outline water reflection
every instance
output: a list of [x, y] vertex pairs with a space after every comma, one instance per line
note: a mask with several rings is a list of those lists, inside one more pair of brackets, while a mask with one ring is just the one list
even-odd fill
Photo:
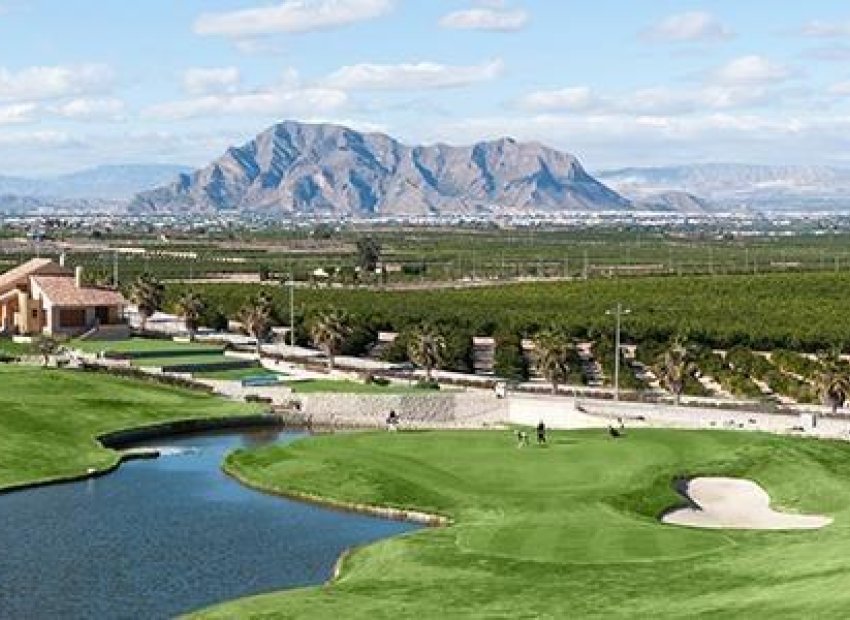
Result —
[[0, 618], [164, 618], [218, 602], [261, 592], [320, 583], [329, 578], [333, 563], [344, 549], [414, 529], [410, 525], [335, 512], [254, 492], [240, 485], [222, 473], [219, 466], [225, 454], [238, 447], [254, 447], [278, 441], [290, 442], [299, 435], [264, 432], [218, 434], [147, 443], [166, 449], [161, 459], [129, 462], [111, 475], [83, 482], [19, 492], [0, 497]]

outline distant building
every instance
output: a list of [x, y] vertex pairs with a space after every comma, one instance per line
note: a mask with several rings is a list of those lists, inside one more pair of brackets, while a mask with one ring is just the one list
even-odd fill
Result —
[[74, 272], [48, 259], [33, 259], [0, 275], [0, 333], [19, 335], [39, 335], [76, 336], [98, 329], [111, 332], [112, 336], [121, 337], [129, 332], [124, 319], [124, 309], [127, 303], [123, 296], [117, 291], [83, 285], [81, 266]]

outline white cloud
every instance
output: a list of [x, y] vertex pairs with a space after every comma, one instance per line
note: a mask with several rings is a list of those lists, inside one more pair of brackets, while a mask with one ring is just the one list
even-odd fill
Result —
[[506, 9], [499, 7], [483, 7], [456, 11], [446, 14], [440, 21], [442, 28], [469, 30], [479, 30], [503, 32], [509, 32], [521, 30], [528, 24], [530, 17], [527, 11], [520, 9]]
[[663, 42], [713, 42], [725, 40], [734, 36], [731, 30], [710, 13], [702, 11], [693, 11], [670, 16], [651, 26], [642, 33], [643, 38], [650, 41]]
[[[64, 132], [56, 131], [36, 131], [32, 132], [18, 132], [14, 133], [8, 132], [0, 133], [0, 145], [12, 147], [18, 146], [27, 147], [64, 147], [80, 144], [79, 140]], [[15, 154], [9, 154], [10, 156], [15, 157]]]
[[711, 73], [709, 77], [711, 82], [721, 85], [734, 86], [743, 86], [766, 85], [783, 81], [791, 77], [791, 70], [786, 66], [757, 55], [749, 55], [734, 59]]
[[370, 64], [366, 63], [342, 67], [327, 77], [322, 83], [328, 87], [343, 90], [373, 90], [392, 91], [439, 89], [461, 87], [494, 79], [503, 73], [504, 66], [500, 58], [479, 65], [463, 66], [453, 66], [429, 62], [393, 64]]
[[737, 160], [782, 164], [811, 163], [810, 154], [818, 153], [818, 162], [846, 160], [846, 136], [850, 126], [850, 118], [771, 116], [748, 114], [711, 113], [691, 116], [633, 115], [613, 113], [583, 115], [563, 115], [553, 114], [518, 117], [466, 118], [436, 126], [422, 125], [419, 134], [405, 137], [410, 141], [445, 141], [456, 144], [509, 135], [520, 140], [534, 140], [575, 153], [591, 168], [631, 165], [662, 165], [678, 162], [727, 161], [733, 152]]
[[52, 113], [67, 119], [82, 121], [113, 121], [122, 120], [125, 110], [125, 104], [123, 100], [115, 98], [89, 99], [84, 98], [77, 98], [49, 107]]
[[850, 23], [846, 22], [829, 22], [818, 20], [813, 20], [808, 22], [801, 28], [800, 33], [804, 36], [812, 38], [841, 38], [850, 37]]
[[143, 112], [144, 117], [162, 120], [180, 120], [211, 116], [244, 115], [271, 116], [278, 118], [332, 112], [343, 108], [349, 100], [345, 92], [323, 88], [297, 88], [292, 90], [280, 89], [266, 89], [229, 95], [210, 95], [153, 105]]
[[234, 11], [202, 14], [194, 24], [194, 31], [200, 35], [218, 35], [233, 38], [241, 38], [274, 33], [295, 33], [334, 28], [379, 17], [390, 12], [394, 5], [394, 0], [288, 0], [275, 5]]
[[521, 98], [519, 104], [523, 109], [540, 112], [561, 111], [583, 111], [597, 106], [600, 102], [590, 88], [586, 86], [579, 86], [553, 90], [543, 90], [530, 93]]
[[38, 105], [30, 103], [19, 103], [2, 106], [0, 106], [0, 125], [25, 123], [33, 121], [33, 114], [37, 111]]
[[188, 94], [196, 96], [233, 93], [238, 90], [241, 80], [239, 68], [232, 67], [202, 68], [191, 68], [185, 71], [183, 78], [183, 87]]
[[557, 112], [583, 113], [592, 112], [597, 113], [639, 115], [677, 115], [728, 110], [761, 104], [768, 101], [769, 89], [758, 86], [708, 86], [692, 89], [678, 89], [666, 87], [651, 87], [638, 89], [630, 92], [606, 95], [596, 93], [586, 86], [574, 87], [557, 90], [532, 92], [519, 100], [519, 107], [530, 112], [546, 113]]
[[96, 64], [69, 66], [39, 66], [29, 67], [15, 72], [0, 67], [0, 101], [41, 101], [101, 92], [109, 88], [113, 80], [113, 72], [108, 66]]

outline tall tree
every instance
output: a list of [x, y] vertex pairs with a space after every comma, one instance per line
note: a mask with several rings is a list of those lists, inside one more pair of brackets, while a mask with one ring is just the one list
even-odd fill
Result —
[[425, 369], [426, 373], [426, 380], [430, 383], [432, 379], [433, 369], [438, 366], [445, 360], [447, 352], [447, 343], [445, 337], [431, 326], [421, 326], [411, 334], [408, 345], [408, 356], [413, 363]]
[[177, 301], [176, 306], [179, 316], [183, 319], [190, 341], [193, 340], [198, 329], [201, 316], [205, 310], [206, 304], [199, 294], [193, 291], [187, 291]]
[[140, 318], [140, 328], [144, 331], [149, 318], [162, 307], [165, 292], [164, 285], [155, 278], [149, 274], [145, 273], [138, 278], [133, 284], [131, 288], [130, 295], [131, 301], [137, 305], [138, 311]]
[[336, 310], [331, 310], [318, 314], [311, 327], [311, 336], [314, 344], [324, 352], [328, 361], [328, 369], [333, 371], [335, 358], [339, 353], [352, 330], [349, 317], [343, 312]]
[[838, 408], [844, 406], [850, 396], [850, 369], [840, 359], [838, 353], [827, 356], [822, 356], [820, 361], [823, 368], [816, 377], [816, 386], [823, 405], [831, 407], [833, 414], [837, 413]]
[[569, 373], [569, 361], [573, 345], [569, 338], [562, 332], [554, 330], [547, 330], [538, 334], [534, 340], [537, 371], [551, 384], [553, 394], [557, 394], [559, 385], [566, 381]]
[[686, 345], [680, 338], [676, 338], [661, 356], [658, 364], [657, 371], [662, 384], [674, 395], [676, 405], [679, 405], [688, 377], [693, 375], [696, 370], [696, 366], [692, 358], [691, 352]]
[[382, 247], [380, 243], [372, 237], [363, 237], [358, 239], [356, 244], [357, 252], [357, 263], [360, 268], [362, 273], [374, 273], [381, 259]]
[[262, 354], [262, 343], [267, 337], [272, 324], [272, 301], [266, 294], [261, 294], [240, 309], [237, 319], [242, 325], [244, 331], [255, 339], [256, 343], [256, 353], [259, 359]]

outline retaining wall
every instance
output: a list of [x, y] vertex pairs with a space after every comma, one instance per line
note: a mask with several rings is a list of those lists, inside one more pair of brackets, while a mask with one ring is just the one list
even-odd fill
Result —
[[300, 396], [301, 409], [300, 416], [315, 425], [342, 428], [384, 428], [390, 410], [398, 414], [401, 428], [482, 428], [504, 424], [507, 420], [507, 403], [488, 393], [435, 393], [430, 394], [368, 395], [346, 394], [313, 394]]

